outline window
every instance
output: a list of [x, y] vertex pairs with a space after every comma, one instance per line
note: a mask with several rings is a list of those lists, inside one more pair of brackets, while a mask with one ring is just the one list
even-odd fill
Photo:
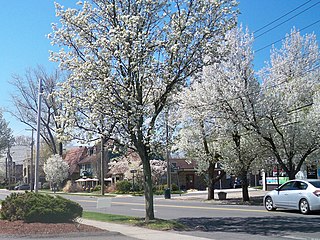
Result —
[[291, 182], [289, 182], [283, 185], [280, 189], [280, 191], [282, 191], [293, 190], [294, 188], [295, 181]]
[[297, 181], [296, 181], [294, 185], [294, 189], [299, 190], [305, 190], [307, 188], [307, 184], [303, 182]]
[[310, 185], [311, 183], [314, 187], [319, 188], [320, 188], [320, 181], [310, 181]]

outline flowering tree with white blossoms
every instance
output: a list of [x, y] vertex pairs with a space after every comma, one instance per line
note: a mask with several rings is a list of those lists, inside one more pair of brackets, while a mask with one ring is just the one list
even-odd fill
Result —
[[51, 184], [59, 184], [63, 182], [68, 176], [69, 166], [67, 162], [62, 159], [62, 157], [57, 154], [56, 155], [52, 155], [44, 164], [44, 166], [43, 168], [46, 175], [46, 179], [48, 182], [49, 180]]
[[91, 124], [97, 124], [101, 121], [110, 120], [110, 125], [115, 124], [116, 135], [124, 142], [132, 145], [139, 154], [143, 164], [146, 213], [146, 221], [154, 219], [154, 215], [151, 170], [150, 165], [150, 150], [153, 137], [156, 131], [155, 127], [159, 115], [166, 105], [168, 97], [178, 91], [190, 76], [200, 71], [204, 65], [210, 63], [211, 58], [203, 58], [216, 54], [216, 48], [219, 42], [224, 36], [226, 31], [234, 26], [237, 13], [234, 9], [237, 3], [233, 0], [216, 0], [212, 1], [202, 0], [177, 0], [173, 1], [155, 0], [128, 0], [124, 1], [112, 0], [94, 0], [79, 3], [82, 9], [65, 9], [56, 3], [56, 15], [60, 20], [60, 24], [53, 24], [53, 33], [49, 36], [54, 45], [65, 46], [60, 51], [51, 54], [51, 60], [60, 62], [60, 67], [71, 72], [69, 79], [62, 86], [60, 94], [67, 110], [66, 119], [72, 119], [76, 112], [81, 111], [85, 113], [81, 123], [89, 124], [86, 110], [90, 109], [90, 118]]
[[256, 135], [251, 129], [250, 124], [254, 121], [260, 88], [258, 81], [254, 76], [253, 63], [253, 53], [252, 49], [253, 37], [246, 28], [244, 32], [241, 25], [239, 28], [230, 30], [227, 35], [225, 44], [221, 46], [221, 51], [223, 52], [229, 49], [229, 53], [220, 63], [214, 64], [204, 70], [204, 78], [211, 82], [214, 87], [212, 92], [216, 102], [215, 107], [217, 112], [216, 124], [220, 127], [219, 138], [220, 145], [222, 146], [220, 150], [223, 157], [223, 165], [225, 170], [240, 177], [242, 181], [242, 185], [243, 201], [249, 201], [248, 186], [247, 176], [249, 172], [252, 162], [257, 159], [262, 150]]
[[154, 184], [155, 184], [159, 185], [161, 182], [161, 178], [167, 174], [167, 162], [162, 160], [157, 160], [153, 159], [155, 160], [150, 160], [151, 170]]
[[[141, 161], [133, 161], [128, 159], [124, 157], [121, 157], [109, 163], [110, 174], [111, 173], [115, 175], [120, 174], [126, 179], [131, 180], [133, 177], [131, 170], [135, 170], [136, 181], [137, 179], [139, 182], [138, 175], [139, 177], [143, 176]], [[160, 160], [150, 160], [150, 163], [153, 181], [155, 184], [160, 182], [161, 177], [163, 177], [166, 173], [167, 169], [167, 165], [166, 161]]]
[[303, 164], [307, 159], [312, 160], [314, 154], [318, 152], [320, 147], [320, 138], [319, 134], [320, 129], [319, 104], [320, 70], [319, 71], [320, 57], [319, 50], [314, 33], [301, 36], [299, 31], [294, 29], [285, 38], [280, 49], [272, 48], [270, 63], [260, 72], [263, 82], [262, 87], [262, 91], [258, 115], [262, 116], [260, 121], [256, 121], [253, 125], [254, 129], [264, 140], [267, 147], [281, 167], [288, 175], [290, 179], [294, 179]]
[[[180, 147], [189, 154], [191, 153], [195, 159], [197, 159], [200, 166], [209, 173], [209, 185], [208, 200], [213, 198], [214, 183], [219, 179], [214, 177], [213, 173], [215, 164], [219, 161], [223, 163], [224, 170], [230, 173], [240, 175], [243, 181], [243, 198], [245, 201], [249, 200], [247, 185], [247, 174], [251, 164], [256, 155], [245, 154], [245, 152], [252, 153], [252, 148], [247, 144], [241, 144], [251, 142], [240, 139], [249, 133], [245, 126], [252, 122], [252, 110], [256, 103], [259, 90], [259, 85], [253, 74], [252, 62], [253, 56], [251, 48], [253, 39], [248, 30], [244, 33], [241, 26], [240, 28], [231, 30], [226, 34], [225, 41], [218, 49], [223, 57], [216, 63], [204, 68], [203, 75], [199, 82], [193, 83], [190, 88], [185, 93], [189, 97], [182, 97], [183, 107], [185, 114], [184, 118], [186, 127], [180, 131]], [[224, 52], [228, 52], [228, 54], [223, 55]]]
[[212, 92], [212, 82], [205, 80], [201, 82], [193, 82], [190, 87], [181, 92], [176, 99], [179, 113], [172, 116], [173, 119], [179, 127], [179, 133], [176, 139], [175, 149], [184, 154], [188, 159], [192, 159], [197, 161], [197, 170], [199, 174], [206, 174], [208, 177], [208, 200], [214, 199], [214, 185], [222, 176], [222, 175], [215, 177], [215, 168], [221, 157], [217, 144], [218, 130], [215, 120], [215, 113], [216, 113], [210, 105], [215, 103]]

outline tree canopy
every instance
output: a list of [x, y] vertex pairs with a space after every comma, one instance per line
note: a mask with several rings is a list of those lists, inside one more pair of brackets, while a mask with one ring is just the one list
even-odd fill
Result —
[[9, 123], [4, 119], [3, 114], [0, 110], [0, 152], [4, 151], [6, 149], [10, 148], [14, 143], [14, 139], [12, 131], [10, 127], [9, 128]]
[[51, 182], [52, 183], [59, 184], [63, 182], [68, 176], [69, 166], [67, 162], [62, 159], [62, 157], [56, 154], [57, 155], [53, 155], [49, 158], [47, 160], [44, 164], [44, 166], [43, 168], [46, 175], [46, 180]]
[[231, 0], [223, 1], [213, 1], [209, 4], [203, 0], [196, 1], [190, 0], [165, 1], [145, 0], [110, 1], [95, 0], [90, 2], [79, 2], [80, 7], [65, 9], [60, 5], [56, 3], [56, 13], [61, 23], [53, 25], [53, 33], [48, 36], [54, 45], [62, 46], [60, 52], [51, 52], [51, 60], [60, 62], [60, 67], [71, 72], [69, 77], [58, 92], [67, 114], [60, 118], [71, 126], [89, 126], [91, 134], [112, 135], [135, 148], [142, 160], [145, 182], [144, 186], [146, 203], [146, 221], [154, 218], [151, 171], [149, 157], [152, 139], [155, 135], [158, 116], [165, 108], [169, 96], [179, 91], [191, 76], [201, 71], [203, 66], [210, 63], [211, 58], [206, 56], [215, 55], [219, 40], [223, 39], [226, 32], [235, 25], [237, 12], [235, 8], [237, 3]]
[[56, 131], [63, 127], [63, 123], [58, 123], [56, 120], [60, 113], [61, 115], [61, 105], [56, 97], [53, 93], [58, 87], [58, 83], [63, 81], [65, 76], [60, 70], [56, 70], [52, 73], [48, 73], [44, 67], [39, 66], [36, 68], [27, 69], [24, 75], [13, 75], [10, 83], [15, 91], [11, 95], [11, 99], [15, 108], [15, 109], [9, 112], [21, 122], [25, 124], [32, 129], [37, 130], [38, 101], [39, 87], [39, 80], [42, 80], [42, 100], [40, 134], [45, 143], [48, 145], [52, 154], [58, 154], [62, 155], [62, 144], [57, 141], [57, 136]]
[[260, 120], [253, 123], [254, 130], [261, 136], [265, 143], [265, 145], [283, 170], [293, 179], [307, 159], [312, 160], [312, 156], [318, 151], [320, 146], [319, 130], [318, 105], [319, 107], [318, 97], [319, 93], [320, 73], [319, 67], [320, 61], [319, 49], [314, 34], [307, 34], [302, 37], [298, 30], [294, 29], [287, 35], [280, 49], [272, 48], [270, 63], [260, 72], [261, 77], [263, 81], [261, 86], [262, 90], [259, 103], [259, 110], [255, 113], [260, 116]]

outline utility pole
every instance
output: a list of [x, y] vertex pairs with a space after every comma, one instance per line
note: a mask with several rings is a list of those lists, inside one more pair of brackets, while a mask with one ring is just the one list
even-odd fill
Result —
[[169, 134], [168, 117], [168, 110], [166, 113], [166, 151], [167, 169], [167, 192], [165, 197], [168, 199], [172, 198], [171, 197], [171, 168], [170, 159], [169, 142]]
[[104, 148], [105, 138], [102, 134], [101, 139], [101, 160], [100, 158], [101, 162], [100, 176], [101, 186], [101, 195], [104, 195], [105, 191], [105, 185], [104, 181], [105, 171], [104, 172], [105, 164], [105, 153]]
[[6, 176], [5, 174], [6, 178], [6, 184], [8, 184], [8, 159], [7, 156], [5, 160], [6, 162]]
[[41, 104], [42, 86], [42, 81], [43, 80], [39, 79], [39, 84], [38, 101], [38, 105], [37, 124], [37, 133], [36, 152], [35, 171], [35, 180], [34, 187], [35, 193], [38, 193], [39, 185], [39, 167], [40, 149], [40, 128], [41, 110]]
[[31, 138], [32, 138], [31, 141], [31, 145], [30, 162], [30, 177], [29, 175], [30, 190], [32, 191], [34, 186], [34, 182], [33, 179], [34, 181], [33, 172], [33, 159], [34, 143], [34, 130], [33, 128], [31, 129], [25, 129], [28, 131], [32, 131]]

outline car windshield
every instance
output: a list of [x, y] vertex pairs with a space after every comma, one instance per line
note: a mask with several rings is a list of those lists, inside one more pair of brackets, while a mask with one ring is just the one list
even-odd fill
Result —
[[319, 188], [320, 188], [320, 181], [310, 181], [310, 185], [311, 183], [314, 187]]

